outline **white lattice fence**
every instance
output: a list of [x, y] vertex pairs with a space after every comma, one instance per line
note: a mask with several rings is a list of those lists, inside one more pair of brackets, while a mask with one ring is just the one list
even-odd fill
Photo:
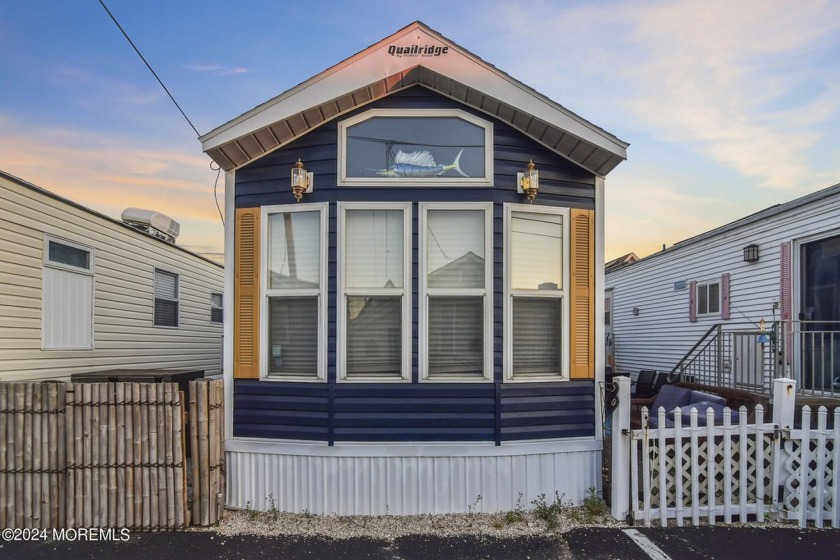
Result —
[[[742, 407], [734, 424], [725, 412], [723, 423], [715, 425], [713, 412], [709, 409], [703, 422], [697, 409], [685, 418], [678, 409], [673, 411], [673, 427], [650, 428], [647, 408], [642, 410], [642, 430], [630, 430], [629, 381], [619, 381], [619, 406], [612, 415], [612, 514], [619, 520], [629, 515], [649, 526], [654, 519], [664, 526], [672, 519], [679, 525], [707, 523], [762, 522], [769, 518], [798, 521], [801, 528], [812, 522], [819, 528], [825, 523], [840, 529], [840, 427], [840, 407], [834, 411], [832, 424], [825, 408], [819, 408], [816, 428], [811, 428], [811, 409], [802, 408], [801, 428], [794, 429], [794, 409], [795, 383], [790, 380], [775, 380], [773, 422], [764, 422], [764, 409], [756, 408], [755, 423], [748, 424], [746, 410]], [[666, 426], [666, 410], [659, 409], [657, 426]]]
[[840, 408], [834, 408], [832, 429], [828, 428], [829, 411], [824, 407], [819, 408], [817, 414], [817, 429], [811, 429], [812, 411], [808, 406], [802, 408], [802, 429], [785, 430], [779, 454], [779, 483], [782, 489], [782, 498], [779, 508], [781, 516], [786, 519], [798, 521], [802, 528], [812, 520], [817, 528], [827, 522], [836, 528], [840, 527], [840, 483], [837, 472], [840, 465]]
[[[738, 423], [733, 425], [727, 413], [723, 425], [714, 425], [714, 415], [710, 410], [703, 423], [696, 408], [684, 419], [678, 409], [674, 411], [674, 428], [632, 430], [631, 438], [631, 507], [634, 519], [641, 520], [647, 525], [657, 518], [663, 526], [672, 518], [681, 527], [686, 520], [696, 525], [703, 519], [713, 525], [720, 516], [726, 524], [735, 520], [746, 522], [749, 516], [763, 518], [772, 501], [772, 458], [775, 441], [776, 425], [763, 422], [763, 410], [756, 409], [756, 424], [747, 424], [747, 409], [741, 409]], [[659, 412], [659, 425], [665, 425], [666, 413], [663, 408]], [[647, 424], [647, 409], [642, 409], [643, 425]]]

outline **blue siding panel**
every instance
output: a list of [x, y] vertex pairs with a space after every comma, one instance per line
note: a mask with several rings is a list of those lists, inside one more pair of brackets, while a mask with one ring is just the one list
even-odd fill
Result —
[[[534, 204], [594, 209], [595, 176], [501, 122], [420, 86], [396, 93], [345, 116], [351, 116], [372, 108], [459, 108], [494, 123], [494, 183], [493, 187], [375, 188], [337, 187], [337, 121], [328, 122], [293, 142], [236, 171], [235, 207], [252, 207], [294, 203], [289, 186], [289, 171], [299, 157], [315, 176], [315, 192], [305, 196], [301, 204], [329, 201], [328, 248], [328, 324], [327, 383], [300, 383], [234, 380], [234, 436], [335, 441], [501, 441], [592, 436], [595, 429], [594, 382], [503, 384], [503, 202], [523, 203], [523, 196], [516, 193], [516, 174], [534, 157], [540, 171], [541, 189]], [[370, 201], [412, 201], [412, 360], [411, 383], [336, 383], [336, 317], [337, 201]], [[418, 202], [426, 201], [493, 201], [493, 332], [493, 383], [453, 384], [418, 383]]]

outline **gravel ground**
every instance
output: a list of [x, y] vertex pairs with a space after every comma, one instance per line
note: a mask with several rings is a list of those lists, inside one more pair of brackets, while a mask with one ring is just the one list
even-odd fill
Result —
[[462, 536], [483, 536], [501, 538], [561, 534], [580, 527], [622, 527], [626, 525], [615, 521], [607, 515], [593, 515], [578, 507], [563, 507], [559, 513], [538, 515], [534, 512], [516, 511], [505, 514], [487, 514], [481, 513], [467, 514], [388, 516], [348, 516], [292, 514], [280, 512], [226, 511], [220, 524], [214, 529], [224, 536], [243, 535], [262, 535], [315, 536], [342, 539], [365, 537], [369, 538], [391, 540], [412, 535], [431, 535], [439, 537]]

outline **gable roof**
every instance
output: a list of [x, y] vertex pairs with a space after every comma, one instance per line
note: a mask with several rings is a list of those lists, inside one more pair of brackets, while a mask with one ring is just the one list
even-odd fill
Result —
[[627, 143], [580, 117], [450, 41], [418, 21], [274, 98], [200, 137], [203, 150], [227, 172], [243, 166], [305, 134], [310, 130], [343, 114], [400, 90], [417, 85], [423, 86], [506, 122], [530, 137], [586, 169], [603, 176], [607, 174], [626, 158]]

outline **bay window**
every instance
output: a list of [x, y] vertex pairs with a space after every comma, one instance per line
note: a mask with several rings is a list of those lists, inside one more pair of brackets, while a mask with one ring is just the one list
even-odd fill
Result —
[[505, 224], [506, 246], [505, 365], [506, 378], [510, 380], [568, 378], [568, 219], [567, 209], [510, 204], [505, 207]]
[[492, 378], [492, 204], [456, 204], [429, 203], [421, 205], [419, 237], [421, 338], [420, 343], [420, 370], [424, 380], [483, 380]]

